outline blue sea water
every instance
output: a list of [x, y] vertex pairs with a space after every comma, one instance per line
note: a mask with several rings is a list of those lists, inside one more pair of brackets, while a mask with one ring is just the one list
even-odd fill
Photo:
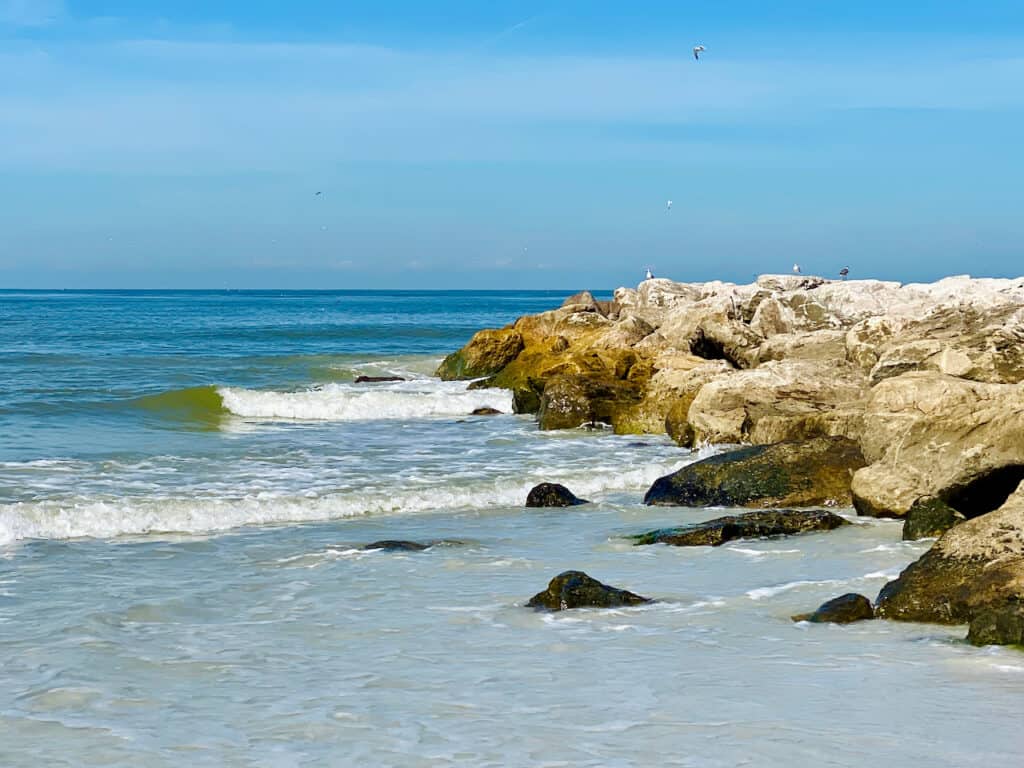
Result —
[[[0, 766], [586, 765], [836, 766], [1015, 764], [1021, 744], [1014, 714], [1024, 688], [1024, 657], [1009, 649], [974, 649], [959, 642], [963, 629], [871, 622], [845, 627], [794, 625], [788, 617], [845, 591], [873, 594], [929, 545], [901, 542], [898, 523], [862, 520], [834, 533], [706, 548], [632, 547], [623, 535], [722, 513], [643, 507], [642, 494], [655, 478], [699, 457], [658, 436], [631, 437], [589, 431], [539, 432], [531, 417], [512, 415], [509, 393], [438, 381], [432, 371], [475, 331], [556, 306], [569, 292], [0, 291]], [[570, 567], [659, 600], [639, 609], [536, 614], [522, 605], [553, 576]], [[527, 489], [544, 480], [562, 481], [594, 503], [569, 510], [524, 510]], [[383, 538], [462, 541], [412, 554], [362, 550], [360, 546]], [[358, 375], [393, 375], [405, 381], [355, 384]], [[497, 407], [505, 416], [469, 416], [479, 406]]]

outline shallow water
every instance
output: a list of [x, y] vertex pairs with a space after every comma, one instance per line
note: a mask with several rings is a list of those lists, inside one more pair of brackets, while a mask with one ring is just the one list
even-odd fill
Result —
[[[661, 438], [630, 438], [599, 432], [540, 433], [525, 416], [467, 417], [478, 402], [508, 409], [506, 393], [468, 393], [428, 378], [441, 353], [457, 347], [474, 329], [555, 304], [558, 298], [525, 294], [457, 298], [467, 310], [431, 308], [445, 297], [420, 296], [422, 319], [408, 324], [401, 311], [380, 311], [381, 329], [340, 342], [344, 311], [325, 307], [323, 326], [302, 302], [327, 302], [329, 295], [287, 296], [287, 313], [270, 296], [102, 295], [102, 308], [75, 309], [75, 297], [0, 294], [2, 385], [0, 469], [0, 765], [288, 766], [309, 765], [835, 766], [1016, 765], [1022, 743], [1015, 716], [1024, 688], [1024, 655], [1008, 649], [975, 649], [961, 642], [965, 629], [871, 621], [845, 627], [794, 624], [788, 617], [848, 590], [872, 595], [929, 544], [901, 542], [898, 523], [860, 520], [838, 531], [779, 540], [734, 542], [719, 548], [632, 547], [624, 535], [724, 513], [643, 507], [642, 493], [654, 478], [696, 458]], [[552, 577], [570, 567], [659, 601], [632, 609], [541, 614], [521, 606]], [[561, 481], [596, 503], [566, 510], [525, 510], [520, 506], [530, 485], [543, 480]], [[413, 553], [358, 550], [361, 545], [384, 538], [464, 542]], [[360, 370], [400, 372], [414, 381], [377, 386], [350, 383]], [[418, 323], [426, 328], [397, 341], [385, 328]], [[64, 365], [36, 365], [20, 346], [23, 338], [36, 354]], [[105, 327], [117, 317], [128, 318], [121, 333]], [[164, 334], [158, 326], [178, 322], [184, 331]], [[280, 344], [286, 328], [300, 349]], [[206, 392], [165, 397], [200, 385]]]

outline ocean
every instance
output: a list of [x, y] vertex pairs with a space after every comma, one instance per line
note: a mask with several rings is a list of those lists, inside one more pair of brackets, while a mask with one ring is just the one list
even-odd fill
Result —
[[[640, 501], [653, 480], [718, 449], [687, 452], [663, 436], [618, 436], [602, 430], [538, 431], [532, 417], [512, 415], [510, 393], [438, 381], [431, 372], [477, 330], [557, 306], [569, 292], [0, 291], [0, 766], [142, 766], [871, 766], [1016, 765], [1022, 744], [1016, 716], [1024, 689], [1024, 656], [1014, 649], [969, 647], [960, 628], [872, 621], [846, 626], [794, 624], [789, 617], [846, 591], [872, 596], [930, 544], [901, 541], [899, 522], [863, 519], [834, 532], [705, 548], [633, 547], [628, 534], [720, 516], [725, 511], [647, 508]], [[522, 606], [554, 576], [570, 568], [657, 600], [641, 608], [543, 613]], [[541, 481], [561, 482], [594, 503], [571, 509], [525, 510], [527, 490]], [[385, 538], [446, 542], [421, 552], [364, 551], [363, 545]], [[354, 384], [357, 376], [399, 376], [405, 381]], [[503, 416], [470, 416], [478, 407], [498, 408]]]

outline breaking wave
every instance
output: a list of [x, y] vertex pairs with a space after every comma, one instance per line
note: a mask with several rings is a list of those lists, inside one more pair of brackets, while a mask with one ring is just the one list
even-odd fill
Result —
[[545, 480], [569, 484], [581, 497], [598, 498], [604, 493], [646, 489], [655, 479], [679, 467], [679, 459], [669, 462], [660, 462], [620, 472], [604, 465], [582, 470], [508, 476], [469, 483], [432, 485], [394, 490], [383, 487], [316, 496], [264, 494], [234, 498], [201, 497], [179, 498], [128, 497], [112, 498], [80, 497], [72, 499], [17, 502], [0, 505], [0, 546], [29, 539], [107, 538], [165, 534], [208, 534], [251, 525], [281, 525], [332, 520], [365, 515], [411, 514], [441, 510], [521, 508], [531, 487]]

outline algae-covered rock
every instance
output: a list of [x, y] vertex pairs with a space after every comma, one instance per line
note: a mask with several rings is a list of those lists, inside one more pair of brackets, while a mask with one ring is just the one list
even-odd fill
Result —
[[547, 381], [541, 397], [538, 412], [538, 422], [541, 430], [575, 428], [585, 424], [598, 422], [611, 425], [615, 420], [616, 414], [627, 405], [639, 402], [642, 396], [641, 386], [637, 383], [608, 376], [598, 376], [560, 375]]
[[482, 416], [501, 415], [502, 411], [499, 410], [492, 407], [480, 407], [473, 410], [470, 415], [478, 416]]
[[361, 550], [366, 551], [409, 552], [418, 551], [422, 551], [439, 546], [456, 546], [462, 544], [462, 542], [450, 540], [442, 540], [423, 542], [418, 542], [406, 540], [380, 540], [360, 547]]
[[551, 611], [556, 611], [584, 607], [596, 607], [603, 608], [638, 605], [652, 602], [651, 600], [631, 592], [606, 585], [580, 571], [565, 571], [551, 580], [546, 590], [533, 596], [526, 606]]
[[566, 486], [555, 483], [541, 483], [532, 488], [529, 492], [524, 506], [532, 508], [551, 507], [564, 507], [580, 505], [590, 503], [586, 500], [576, 497]]
[[940, 536], [946, 531], [966, 519], [962, 514], [948, 505], [940, 499], [933, 497], [924, 497], [913, 504], [905, 517], [902, 535], [902, 540], [915, 540]]
[[520, 334], [512, 328], [482, 330], [476, 333], [465, 347], [446, 357], [435, 374], [443, 380], [473, 379], [496, 374], [517, 357], [523, 348], [523, 340]]
[[755, 507], [788, 506], [848, 506], [851, 502], [849, 487], [852, 473], [865, 464], [856, 442], [841, 437], [823, 438], [803, 442], [781, 443], [765, 446], [750, 446], [708, 458], [685, 467], [670, 475], [658, 479], [647, 492], [644, 501], [650, 505]]
[[850, 523], [832, 512], [812, 510], [770, 510], [723, 517], [693, 525], [656, 530], [634, 537], [634, 544], [639, 545], [661, 543], [677, 546], [719, 546], [734, 539], [757, 538], [831, 530]]
[[877, 616], [891, 619], [952, 624], [969, 622], [983, 609], [1001, 605], [1009, 600], [1024, 600], [1024, 483], [998, 510], [965, 521], [946, 531], [924, 555], [905, 569], [898, 578], [883, 587], [876, 602]]
[[847, 593], [824, 603], [811, 613], [800, 614], [792, 616], [792, 620], [797, 622], [804, 621], [815, 623], [837, 623], [844, 624], [874, 618], [874, 612], [870, 601], [864, 596], [854, 593]]
[[1024, 646], [1024, 603], [1017, 600], [1010, 600], [1001, 604], [983, 608], [976, 613], [970, 623], [967, 641], [977, 646], [988, 645], [1013, 645]]

